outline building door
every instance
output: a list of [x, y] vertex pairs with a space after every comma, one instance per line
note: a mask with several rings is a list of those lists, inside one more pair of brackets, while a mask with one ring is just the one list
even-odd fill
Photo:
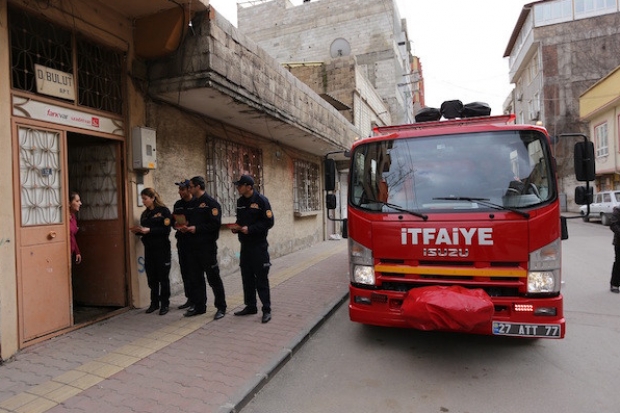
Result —
[[66, 180], [64, 154], [64, 131], [29, 126], [17, 125], [14, 135], [18, 140], [15, 166], [20, 168], [14, 175], [19, 178], [15, 184], [15, 191], [18, 195], [15, 208], [18, 213], [18, 292], [20, 331], [20, 340], [22, 344], [70, 326], [72, 322], [71, 313], [71, 301], [69, 245]]
[[91, 321], [117, 309], [127, 306], [128, 288], [126, 277], [126, 234], [122, 210], [122, 199], [121, 142], [88, 135], [69, 132], [67, 137], [68, 147], [69, 190], [79, 192], [83, 205], [77, 216], [79, 229], [77, 239], [82, 258], [81, 264], [73, 266], [72, 274], [73, 310], [75, 324]]

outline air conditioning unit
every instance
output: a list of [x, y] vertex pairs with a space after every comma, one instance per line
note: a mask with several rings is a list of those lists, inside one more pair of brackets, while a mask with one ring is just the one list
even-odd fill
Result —
[[529, 117], [531, 121], [536, 121], [540, 119], [540, 111], [532, 111], [529, 113]]

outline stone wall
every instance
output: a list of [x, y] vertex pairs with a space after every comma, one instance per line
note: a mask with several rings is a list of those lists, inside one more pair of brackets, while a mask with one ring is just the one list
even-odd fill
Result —
[[238, 25], [239, 29], [279, 62], [307, 62], [326, 61], [335, 57], [330, 54], [330, 48], [335, 39], [345, 39], [350, 47], [352, 56], [356, 56], [358, 64], [380, 96], [388, 102], [392, 119], [396, 123], [407, 123], [405, 105], [396, 85], [410, 68], [402, 67], [402, 59], [397, 50], [398, 36], [401, 30], [399, 19], [394, 18], [395, 14], [393, 1], [353, 0], [324, 0], [293, 6], [289, 0], [276, 0], [249, 7], [238, 6]]

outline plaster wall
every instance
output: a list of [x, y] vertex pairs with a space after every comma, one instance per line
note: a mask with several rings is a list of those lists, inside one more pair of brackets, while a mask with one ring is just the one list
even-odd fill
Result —
[[580, 116], [586, 118], [598, 111], [603, 110], [620, 99], [620, 66], [619, 66], [604, 78], [589, 89], [580, 97]]
[[[11, 119], [10, 90], [10, 70], [0, 70], [0, 119], [5, 120], [0, 123], [0, 277], [0, 338], [0, 359], [4, 360], [16, 352], [18, 347], [17, 338], [17, 305], [15, 219], [12, 172], [13, 163], [12, 156], [11, 122], [7, 121]], [[0, 68], [9, 68], [8, 24], [7, 19], [7, 0], [0, 0]]]
[[[620, 68], [617, 68], [597, 83], [582, 95], [579, 102], [583, 119], [589, 124], [589, 135], [595, 146], [595, 154], [596, 150], [595, 128], [606, 123], [607, 130], [608, 155], [595, 157], [595, 167], [598, 182], [606, 182], [605, 188], [599, 186], [598, 190], [615, 189], [618, 179], [616, 174], [620, 168], [619, 147], [618, 139], [620, 116]], [[606, 177], [602, 175], [610, 175]]]

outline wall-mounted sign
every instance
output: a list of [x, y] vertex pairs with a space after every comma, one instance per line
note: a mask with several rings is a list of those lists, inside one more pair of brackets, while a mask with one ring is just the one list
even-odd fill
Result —
[[74, 77], [72, 74], [63, 72], [50, 68], [41, 65], [35, 64], [35, 74], [37, 90], [38, 93], [75, 101], [75, 92]]
[[124, 136], [124, 124], [122, 120], [107, 117], [71, 109], [18, 96], [13, 96], [13, 115], [33, 119], [79, 128], [122, 136]]

